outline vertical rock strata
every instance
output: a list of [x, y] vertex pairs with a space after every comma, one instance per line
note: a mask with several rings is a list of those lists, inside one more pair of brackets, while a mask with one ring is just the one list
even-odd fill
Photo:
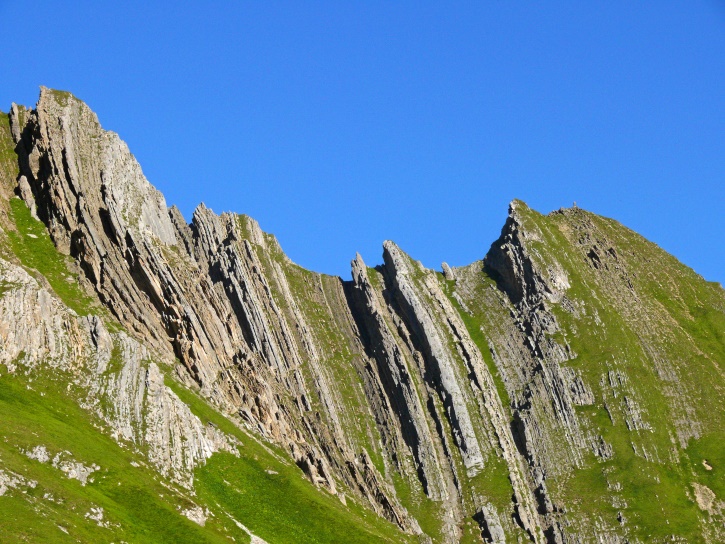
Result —
[[[365, 449], [367, 440], [351, 440], [340, 412], [345, 401], [331, 385], [334, 377], [322, 363], [341, 348], [333, 343], [317, 348], [322, 343], [308, 328], [305, 336], [290, 332], [306, 328], [299, 312], [282, 313], [270, 287], [273, 262], [266, 270], [252, 246], [264, 240], [257, 226], [247, 229], [250, 239], [245, 239], [240, 219], [230, 214], [216, 215], [202, 205], [195, 211], [191, 226], [184, 225], [177, 211], [167, 209], [163, 197], [144, 178], [138, 164], [117, 135], [103, 130], [91, 110], [71, 95], [43, 88], [36, 109], [28, 113], [13, 105], [10, 118], [22, 175], [29, 183], [37, 213], [60, 251], [75, 257], [101, 300], [126, 327], [167, 357], [175, 355], [187, 371], [180, 374], [196, 382], [204, 395], [228, 413], [238, 413], [252, 429], [286, 447], [312, 481], [336, 493], [336, 480], [368, 502], [373, 509], [410, 531], [418, 531], [415, 521], [409, 518]], [[315, 312], [349, 329], [353, 326], [340, 279], [331, 281], [312, 274]], [[346, 330], [346, 352], [362, 351], [354, 330]], [[369, 411], [361, 434], [378, 434]], [[290, 288], [277, 281], [282, 293]]]
[[489, 372], [477, 347], [471, 339], [457, 312], [443, 292], [438, 278], [402, 253], [394, 243], [387, 241], [384, 245], [385, 275], [390, 278], [392, 295], [421, 350], [425, 361], [425, 378], [438, 394], [456, 444], [461, 453], [467, 476], [472, 477], [485, 468], [486, 457], [495, 454], [505, 459], [507, 465], [519, 522], [535, 541], [543, 540], [530, 491], [522, 477], [522, 470], [506, 416]]
[[[383, 244], [384, 265], [369, 269], [359, 255], [352, 261], [352, 282], [303, 270], [285, 256], [276, 240], [245, 215], [216, 214], [201, 203], [189, 224], [145, 179], [137, 162], [117, 135], [102, 129], [94, 113], [73, 95], [43, 88], [35, 111], [13, 105], [9, 123], [21, 171], [15, 191], [46, 226], [58, 250], [76, 259], [88, 287], [129, 333], [110, 332], [98, 318], [74, 316], [20, 268], [0, 260], [3, 281], [15, 286], [0, 298], [0, 362], [10, 366], [22, 352], [26, 366], [47, 358], [83, 382], [90, 407], [101, 413], [117, 439], [145, 445], [151, 463], [182, 486], [193, 487], [193, 469], [216, 451], [235, 451], [233, 439], [199, 422], [164, 384], [157, 362], [174, 363], [179, 378], [250, 430], [285, 449], [312, 482], [343, 500], [351, 495], [422, 541], [638, 542], [651, 525], [635, 506], [622, 466], [638, 466], [637, 486], [680, 485], [666, 471], [682, 464], [697, 441], [722, 434], [722, 408], [702, 396], [691, 369], [710, 377], [712, 398], [722, 393], [722, 344], [715, 341], [702, 348], [693, 322], [721, 323], [725, 305], [722, 289], [687, 287], [701, 280], [642, 241], [641, 254], [662, 266], [656, 274], [630, 248], [634, 235], [615, 223], [574, 208], [543, 217], [514, 200], [502, 233], [483, 260], [463, 268], [443, 266], [443, 275], [424, 268], [391, 242]], [[723, 533], [702, 517], [696, 519], [704, 539], [715, 542]], [[677, 512], [686, 492], [669, 502], [661, 498], [661, 512]], [[678, 467], [677, 478], [695, 478]], [[717, 518], [719, 510], [708, 507], [708, 517]], [[666, 289], [675, 302], [660, 296]]]

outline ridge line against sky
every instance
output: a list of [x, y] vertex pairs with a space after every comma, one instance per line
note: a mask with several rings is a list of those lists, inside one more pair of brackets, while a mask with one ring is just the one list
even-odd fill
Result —
[[0, 1], [0, 15], [6, 21], [33, 21], [32, 42], [4, 41], [5, 75], [0, 91], [0, 109], [7, 112], [11, 102], [34, 106], [40, 85], [71, 91], [96, 111], [104, 128], [121, 134], [150, 180], [188, 219], [199, 201], [215, 210], [249, 214], [277, 238], [291, 259], [307, 268], [349, 278], [349, 262], [358, 250], [370, 266], [381, 262], [382, 241], [389, 238], [428, 267], [465, 265], [483, 257], [503, 226], [508, 202], [517, 197], [542, 213], [573, 204], [616, 220], [654, 242], [710, 281], [725, 281], [725, 3], [717, 1], [638, 3], [619, 2], [465, 3], [444, 7], [436, 3], [246, 3], [190, 4], [171, 11], [161, 2], [96, 3], [83, 0], [67, 5], [30, 1], [22, 4]]

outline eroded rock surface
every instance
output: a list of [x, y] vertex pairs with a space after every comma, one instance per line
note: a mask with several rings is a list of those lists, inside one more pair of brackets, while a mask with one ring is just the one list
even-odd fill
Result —
[[[128, 443], [147, 451], [148, 460], [163, 474], [182, 485], [192, 487], [192, 471], [217, 451], [236, 452], [234, 440], [215, 429], [204, 425], [178, 397], [165, 384], [151, 353], [141, 344], [122, 332], [110, 333], [98, 317], [80, 317], [66, 307], [19, 266], [0, 259], [0, 277], [5, 287], [0, 302], [0, 362], [11, 372], [27, 372], [41, 365], [53, 368], [60, 386], [77, 387], [83, 392], [84, 405], [107, 423], [111, 435], [122, 443]], [[28, 456], [41, 462], [48, 462], [83, 482], [93, 470], [59, 452], [52, 456], [40, 445], [29, 452]]]
[[[344, 502], [352, 498], [422, 541], [642, 542], [645, 537], [666, 542], [697, 526], [697, 537], [715, 543], [722, 537], [722, 500], [703, 474], [722, 469], [690, 456], [718, 457], [707, 448], [724, 435], [722, 410], [725, 310], [724, 293], [617, 223], [574, 208], [542, 216], [515, 200], [501, 234], [483, 260], [466, 267], [443, 266], [442, 274], [426, 269], [390, 241], [383, 244], [383, 265], [369, 269], [359, 254], [352, 262], [352, 281], [310, 272], [289, 261], [274, 238], [249, 217], [197, 207], [189, 224], [149, 183], [123, 141], [102, 129], [94, 113], [72, 95], [44, 88], [34, 111], [13, 105], [9, 123], [20, 170], [14, 191], [46, 226], [58, 250], [72, 257], [82, 272], [82, 283], [120, 324], [111, 328], [99, 315], [80, 316], [63, 305], [44, 282], [10, 260], [0, 260], [0, 361], [11, 372], [23, 372], [41, 365], [60, 371], [57, 377], [84, 392], [84, 407], [101, 417], [117, 441], [141, 449], [159, 473], [192, 491], [194, 470], [216, 452], [236, 453], [237, 441], [199, 419], [163, 381], [168, 370], [240, 425], [283, 448], [313, 483]], [[655, 524], [640, 504], [642, 488], [654, 495], [666, 525]], [[208, 512], [194, 504], [183, 513], [203, 526]], [[23, 481], [1, 472], [0, 490], [20, 486]], [[44, 451], [31, 452], [40, 463]]]

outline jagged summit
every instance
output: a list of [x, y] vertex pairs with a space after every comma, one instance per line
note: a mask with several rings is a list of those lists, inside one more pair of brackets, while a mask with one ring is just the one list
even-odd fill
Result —
[[[10, 418], [8, 386], [28, 396], [34, 383], [51, 383], [43, 392], [94, 424], [77, 424], [126, 463], [118, 469], [154, 505], [141, 513], [119, 498], [115, 487], [85, 480], [90, 494], [62, 485], [46, 469], [44, 451], [82, 451], [86, 468], [112, 463], [102, 451], [62, 442], [45, 422], [0, 444], [0, 512], [6, 498], [29, 516], [65, 516], [65, 505], [22, 490], [56, 488], [88, 506], [90, 519], [75, 514], [68, 533], [93, 541], [89, 520], [110, 539], [133, 541], [135, 526], [148, 526], [149, 541], [263, 538], [270, 542], [375, 542], [578, 542], [721, 541], [723, 537], [723, 436], [725, 293], [619, 223], [573, 207], [544, 216], [515, 199], [500, 235], [480, 262], [430, 271], [390, 241], [383, 242], [383, 264], [370, 269], [358, 253], [351, 263], [352, 281], [311, 272], [290, 262], [275, 239], [248, 216], [214, 212], [200, 203], [189, 224], [146, 180], [137, 162], [117, 135], [103, 130], [90, 108], [69, 94], [44, 89], [34, 111], [13, 105], [0, 134], [3, 197], [0, 202], [0, 361], [8, 373], [0, 378], [0, 410]], [[148, 519], [156, 511], [179, 530], [173, 538]], [[24, 535], [19, 522], [5, 530], [9, 540]], [[144, 471], [146, 483], [135, 481], [132, 468]]]

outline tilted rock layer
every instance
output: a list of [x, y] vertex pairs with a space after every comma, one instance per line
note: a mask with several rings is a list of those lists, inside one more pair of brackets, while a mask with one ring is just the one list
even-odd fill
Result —
[[[646, 542], [697, 539], [716, 543], [724, 538], [722, 508], [722, 466], [725, 309], [724, 289], [703, 279], [652, 244], [613, 221], [571, 207], [543, 216], [514, 200], [502, 233], [482, 261], [436, 273], [415, 262], [391, 241], [383, 245], [383, 265], [369, 269], [359, 255], [352, 261], [352, 281], [310, 272], [289, 261], [275, 239], [245, 215], [217, 214], [200, 204], [189, 225], [145, 179], [136, 160], [116, 134], [103, 130], [91, 109], [70, 94], [44, 89], [34, 111], [13, 105], [9, 117], [19, 170], [13, 190], [45, 225], [57, 249], [77, 262], [85, 287], [128, 333], [110, 332], [98, 318], [73, 315], [21, 268], [0, 260], [3, 281], [16, 286], [0, 299], [0, 361], [11, 366], [22, 352], [26, 366], [47, 358], [85, 382], [89, 406], [101, 398], [113, 401], [99, 410], [117, 437], [147, 445], [149, 462], [181, 485], [193, 487], [193, 468], [217, 451], [234, 451], [234, 440], [196, 419], [164, 384], [154, 359], [174, 365], [178, 378], [250, 431], [284, 449], [314, 484], [342, 499], [352, 496], [420, 541]], [[105, 372], [114, 352], [125, 363], [116, 373]]]

